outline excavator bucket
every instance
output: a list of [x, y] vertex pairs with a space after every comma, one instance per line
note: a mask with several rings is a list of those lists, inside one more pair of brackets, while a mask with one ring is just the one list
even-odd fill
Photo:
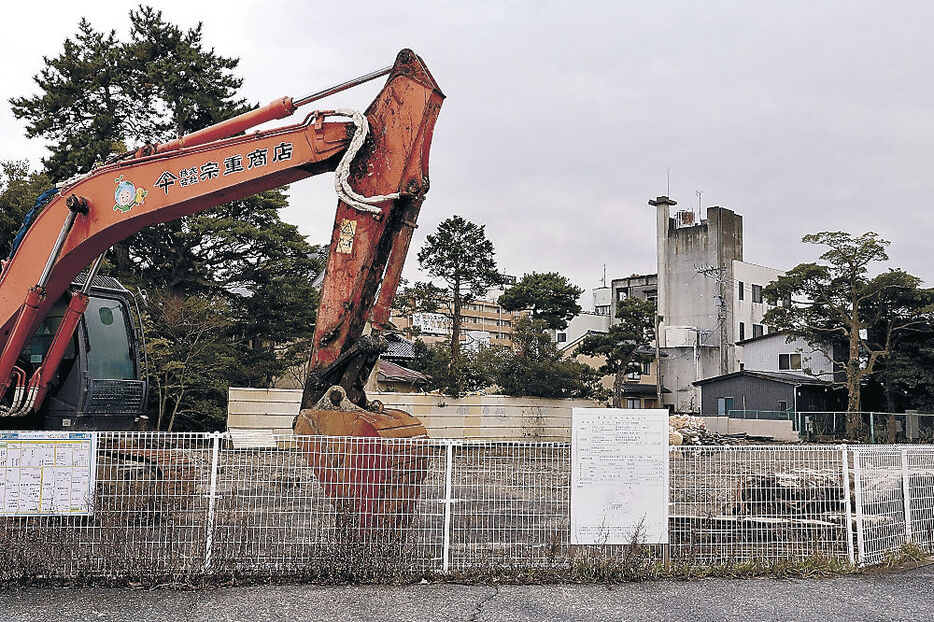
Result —
[[348, 400], [343, 388], [334, 385], [314, 408], [300, 411], [294, 432], [304, 436], [300, 444], [325, 492], [334, 504], [343, 523], [354, 525], [357, 535], [376, 533], [383, 537], [395, 535], [410, 522], [427, 469], [428, 454], [426, 445], [418, 440], [427, 438], [427, 432], [419, 420], [400, 410], [384, 409], [377, 403], [372, 411], [360, 408]]
[[350, 189], [340, 192], [313, 337], [311, 358], [302, 398], [302, 409], [294, 429], [297, 434], [319, 435], [303, 441], [311, 464], [334, 505], [363, 530], [385, 537], [410, 523], [427, 464], [426, 430], [417, 419], [401, 411], [374, 407], [366, 398], [364, 385], [378, 359], [380, 334], [388, 328], [390, 311], [420, 209], [429, 188], [428, 161], [433, 130], [444, 96], [422, 59], [408, 49], [399, 52], [384, 87], [365, 112], [369, 131], [358, 151], [347, 151], [352, 164], [336, 168], [337, 183]]

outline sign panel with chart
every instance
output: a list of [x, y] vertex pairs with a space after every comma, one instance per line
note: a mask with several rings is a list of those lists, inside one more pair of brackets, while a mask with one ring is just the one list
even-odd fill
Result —
[[606, 409], [574, 408], [572, 422], [572, 443], [570, 544], [627, 544], [637, 540], [642, 543], [668, 543], [669, 452], [668, 441], [668, 411], [659, 409]]
[[96, 434], [89, 432], [9, 432], [0, 432], [0, 515], [12, 516], [65, 515], [92, 515], [95, 483], [95, 464]]

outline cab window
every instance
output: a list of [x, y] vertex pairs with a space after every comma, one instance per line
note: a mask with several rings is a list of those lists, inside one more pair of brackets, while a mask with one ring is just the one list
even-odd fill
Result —
[[124, 306], [117, 300], [104, 298], [92, 297], [84, 316], [88, 340], [88, 373], [94, 379], [136, 379], [136, 373], [129, 334], [130, 326]]

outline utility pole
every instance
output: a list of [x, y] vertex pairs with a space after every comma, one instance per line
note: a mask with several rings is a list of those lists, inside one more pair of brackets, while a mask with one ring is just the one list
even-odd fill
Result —
[[658, 332], [662, 318], [658, 312], [658, 309], [656, 305], [655, 322], [655, 340], [656, 386], [657, 407], [662, 409], [662, 377], [660, 357], [660, 345]]
[[718, 325], [720, 330], [719, 347], [719, 374], [723, 375], [729, 372], [731, 350], [728, 346], [728, 328], [726, 319], [727, 302], [725, 298], [724, 285], [728, 271], [725, 264], [725, 252], [723, 240], [723, 215], [721, 210], [717, 219], [718, 226], [717, 237], [717, 262], [721, 270], [717, 281], [718, 287]]
[[719, 337], [719, 375], [728, 374], [730, 354], [727, 344], [728, 340], [727, 307], [725, 296], [726, 267], [723, 265], [721, 248], [718, 243], [718, 257], [720, 265], [713, 267], [695, 268], [696, 272], [710, 278], [714, 278], [717, 286], [717, 291], [713, 296], [717, 310], [717, 317]]

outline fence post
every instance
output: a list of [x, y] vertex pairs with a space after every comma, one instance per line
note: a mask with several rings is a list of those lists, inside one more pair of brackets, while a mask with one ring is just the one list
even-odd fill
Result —
[[449, 573], [450, 560], [451, 538], [452, 506], [453, 502], [452, 485], [453, 457], [453, 442], [449, 440], [446, 444], [445, 498], [444, 501], [444, 526], [442, 560], [442, 573]]
[[906, 542], [910, 543], [912, 539], [911, 505], [908, 460], [908, 449], [901, 449], [902, 475], [902, 485], [904, 508], [905, 532]]
[[869, 412], [870, 440], [871, 444], [875, 444], [876, 440], [875, 437], [874, 414], [873, 412]]
[[845, 506], [845, 517], [846, 525], [845, 529], [846, 535], [848, 560], [850, 564], [855, 564], [855, 559], [853, 543], [852, 518], [852, 507], [850, 491], [849, 464], [849, 451], [847, 445], [843, 444], [841, 451], [843, 474], [843, 482]]
[[859, 450], [854, 450], [853, 454], [854, 474], [856, 514], [857, 544], [857, 562], [862, 565], [865, 561], [865, 548], [863, 524], [862, 487], [860, 456]]
[[212, 442], [212, 459], [210, 479], [210, 486], [208, 496], [208, 506], [205, 549], [204, 571], [207, 572], [211, 566], [212, 558], [213, 536], [215, 517], [217, 481], [219, 457], [219, 448], [221, 436], [221, 432], [215, 432], [211, 434]]

